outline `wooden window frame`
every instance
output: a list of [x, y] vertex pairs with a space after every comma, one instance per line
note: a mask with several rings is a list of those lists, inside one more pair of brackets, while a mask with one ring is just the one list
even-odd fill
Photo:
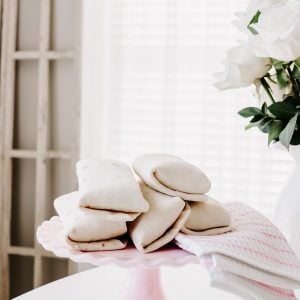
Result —
[[[78, 115], [78, 135], [77, 140], [69, 151], [48, 150], [49, 118], [49, 69], [50, 61], [57, 60], [70, 60], [74, 61], [78, 93], [78, 105], [80, 101], [80, 69], [79, 65], [81, 25], [78, 21], [78, 38], [72, 51], [62, 51], [50, 50], [50, 38], [51, 0], [41, 0], [39, 49], [35, 51], [16, 51], [18, 8], [18, 0], [0, 0], [0, 9], [1, 50], [0, 105], [0, 230], [1, 234], [0, 245], [0, 299], [9, 299], [9, 255], [17, 255], [33, 257], [34, 261], [34, 273], [33, 284], [34, 288], [43, 284], [43, 268], [42, 259], [46, 257], [56, 257], [51, 253], [45, 251], [35, 239], [33, 247], [12, 246], [10, 241], [12, 182], [12, 162], [13, 158], [34, 159], [36, 164], [35, 201], [34, 223], [35, 231], [45, 217], [46, 211], [46, 187], [47, 183], [46, 168], [47, 161], [54, 158], [70, 161], [73, 165], [79, 156], [79, 111]], [[35, 150], [13, 149], [14, 121], [15, 72], [16, 61], [36, 60], [38, 64], [38, 91], [37, 114], [37, 144]], [[75, 0], [74, 4], [78, 13], [78, 18], [80, 21], [81, 1]], [[74, 272], [74, 263], [69, 263], [69, 274]], [[74, 179], [74, 189], [76, 180]]]

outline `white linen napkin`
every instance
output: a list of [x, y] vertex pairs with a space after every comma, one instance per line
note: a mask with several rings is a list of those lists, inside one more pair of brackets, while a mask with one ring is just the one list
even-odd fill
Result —
[[68, 243], [70, 245], [75, 249], [83, 251], [113, 250], [125, 248], [128, 242], [117, 238], [124, 235], [127, 231], [126, 221], [115, 222], [106, 220], [96, 216], [88, 211], [84, 212], [78, 208], [79, 200], [79, 192], [73, 192], [68, 194], [61, 196], [54, 200], [54, 206], [62, 222], [65, 236]]
[[[128, 221], [135, 219], [141, 212], [145, 212], [150, 208], [146, 200], [145, 200], [132, 172], [128, 166], [120, 161], [107, 159], [84, 159], [77, 162], [76, 167], [78, 178], [80, 195], [79, 206], [84, 209], [92, 209], [96, 215], [99, 210], [105, 211], [122, 212], [126, 213], [129, 217]], [[100, 212], [100, 216], [104, 213]]]
[[147, 185], [156, 190], [167, 195], [180, 197], [185, 200], [194, 201], [203, 201], [207, 198], [203, 194], [207, 193], [210, 190], [211, 184], [206, 175], [199, 169], [193, 165], [177, 157], [169, 155], [152, 153], [154, 154], [147, 154], [140, 156], [133, 160], [132, 165], [135, 172]]
[[145, 198], [149, 203], [150, 207], [149, 211], [140, 215], [135, 221], [128, 223], [128, 228], [130, 236], [136, 248], [142, 253], [146, 253], [154, 251], [162, 247], [174, 239], [188, 218], [190, 211], [188, 204], [179, 197], [173, 197], [160, 193], [141, 183], [140, 186]]
[[230, 215], [220, 203], [214, 199], [207, 195], [207, 201], [197, 202], [189, 202], [191, 212], [187, 221], [181, 230], [181, 232], [192, 235], [197, 235], [201, 236], [206, 235], [215, 235], [224, 233], [230, 231], [232, 228], [230, 224], [231, 223], [231, 219]]
[[180, 233], [175, 238], [176, 244], [183, 249], [195, 254], [208, 269], [211, 275], [211, 282], [213, 286], [228, 290], [241, 296], [245, 299], [296, 299], [292, 288], [300, 288], [300, 263], [293, 251], [281, 233], [270, 221], [253, 209], [241, 203], [229, 203], [224, 206], [232, 217], [233, 231], [221, 235], [213, 236], [193, 236]]

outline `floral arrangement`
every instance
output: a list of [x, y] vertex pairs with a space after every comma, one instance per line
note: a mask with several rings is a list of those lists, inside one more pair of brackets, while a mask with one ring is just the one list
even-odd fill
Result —
[[259, 101], [259, 105], [242, 109], [239, 113], [242, 117], [251, 118], [246, 128], [258, 127], [263, 132], [268, 134], [268, 143], [279, 142], [288, 149], [290, 145], [300, 145], [300, 22], [300, 0], [251, 0], [245, 12], [236, 14], [238, 18], [233, 24], [244, 33], [245, 39], [236, 46], [228, 51], [224, 72], [216, 74], [218, 81], [215, 85], [218, 89], [222, 90], [245, 87], [255, 85]]

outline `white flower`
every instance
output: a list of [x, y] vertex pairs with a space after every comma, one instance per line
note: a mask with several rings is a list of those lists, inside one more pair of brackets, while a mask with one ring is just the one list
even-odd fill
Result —
[[231, 49], [227, 52], [227, 60], [225, 63], [225, 72], [215, 74], [215, 77], [220, 81], [213, 85], [220, 90], [224, 90], [249, 86], [254, 83], [255, 80], [262, 77], [267, 74], [271, 67], [271, 62], [269, 58], [262, 58], [255, 56], [250, 45], [248, 44], [242, 44], [238, 46]]
[[233, 21], [233, 25], [241, 31], [250, 35], [251, 33], [247, 28], [250, 22], [254, 16], [258, 11], [262, 12], [266, 9], [280, 5], [285, 4], [289, 1], [287, 0], [253, 0], [252, 2], [251, 0], [245, 12], [239, 12], [235, 14], [237, 16], [237, 20]]
[[289, 1], [287, 3], [270, 7], [263, 10], [260, 16], [257, 24], [253, 24], [252, 27], [259, 33], [253, 37], [255, 42], [254, 51], [257, 56], [264, 57], [269, 57], [283, 61], [292, 61], [300, 57], [300, 1]]

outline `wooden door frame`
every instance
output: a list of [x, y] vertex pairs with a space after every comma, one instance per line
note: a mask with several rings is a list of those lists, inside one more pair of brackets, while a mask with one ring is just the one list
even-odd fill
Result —
[[[0, 45], [1, 49], [0, 56], [0, 227], [1, 237], [4, 230], [4, 214], [3, 212], [5, 208], [4, 199], [4, 152], [5, 118], [4, 97], [5, 93], [4, 89], [5, 73], [5, 67], [4, 60], [6, 49], [6, 45], [5, 41], [7, 36], [5, 33], [4, 18], [4, 1], [0, 0]], [[6, 249], [4, 240], [2, 237], [0, 240], [0, 280], [1, 284], [0, 289], [0, 299], [8, 299], [9, 295], [8, 265], [8, 260], [6, 259], [5, 250]]]

